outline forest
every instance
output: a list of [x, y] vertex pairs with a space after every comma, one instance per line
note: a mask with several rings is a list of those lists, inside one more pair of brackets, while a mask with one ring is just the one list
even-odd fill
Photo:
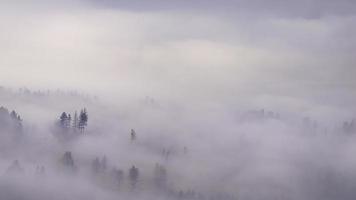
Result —
[[[262, 109], [239, 111], [222, 114], [230, 118], [219, 122], [206, 116], [202, 121], [177, 117], [178, 110], [168, 108], [153, 98], [146, 97], [137, 101], [135, 106], [128, 108], [115, 108], [105, 105], [99, 98], [73, 92], [58, 91], [34, 92], [27, 89], [14, 90], [4, 88], [0, 89], [0, 100], [4, 105], [0, 107], [0, 157], [0, 199], [36, 199], [40, 198], [61, 199], [188, 199], [211, 200], [256, 199], [295, 199], [301, 195], [310, 198], [333, 198], [342, 195], [344, 199], [351, 199], [355, 194], [353, 189], [356, 184], [354, 162], [348, 159], [348, 155], [353, 156], [352, 151], [356, 142], [356, 127], [354, 119], [338, 120], [332, 125], [323, 123], [310, 117]], [[213, 127], [222, 122], [217, 130]], [[63, 102], [59, 107], [55, 102]], [[8, 101], [15, 97], [17, 101]], [[297, 196], [294, 192], [301, 191]]]

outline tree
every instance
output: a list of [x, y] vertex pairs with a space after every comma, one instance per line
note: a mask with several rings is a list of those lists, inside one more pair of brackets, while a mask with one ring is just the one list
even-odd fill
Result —
[[71, 121], [72, 119], [70, 114], [68, 114], [67, 120], [65, 122], [65, 126], [68, 130], [69, 129], [71, 125]]
[[138, 180], [139, 176], [139, 172], [138, 168], [137, 168], [134, 166], [132, 166], [129, 171], [129, 178], [132, 189], [136, 188], [136, 187]]
[[69, 151], [67, 151], [63, 156], [61, 161], [62, 161], [63, 166], [70, 171], [75, 171], [76, 169], [76, 165], [75, 167], [74, 161], [72, 155], [73, 154]]
[[154, 182], [157, 188], [161, 189], [165, 189], [167, 184], [167, 172], [165, 167], [157, 163], [155, 166], [154, 173]]
[[79, 120], [78, 117], [77, 111], [75, 111], [73, 121], [72, 127], [74, 131], [77, 131], [78, 127]]
[[17, 120], [18, 116], [16, 112], [13, 110], [10, 114], [11, 118], [15, 120]]
[[88, 115], [86, 110], [85, 108], [80, 111], [79, 120], [78, 126], [81, 131], [83, 132], [85, 127], [87, 126], [88, 119]]
[[37, 165], [36, 168], [35, 175], [38, 177], [45, 176], [46, 171], [44, 166]]
[[93, 160], [92, 165], [92, 170], [94, 174], [101, 173], [102, 173], [106, 172], [107, 168], [107, 161], [106, 156], [103, 156], [102, 159], [100, 159], [97, 157]]
[[14, 131], [21, 132], [22, 130], [22, 120], [20, 116], [20, 115], [17, 114], [16, 111], [13, 110], [10, 114], [10, 115], [14, 129], [16, 130]]
[[61, 131], [68, 132], [70, 129], [71, 119], [71, 115], [66, 113], [67, 112], [63, 112], [60, 116], [59, 121], [59, 127], [63, 130]]
[[13, 162], [7, 170], [7, 173], [11, 173], [10, 174], [14, 173], [14, 174], [23, 172], [24, 170], [21, 166], [18, 160], [14, 160]]
[[66, 113], [67, 112], [63, 112], [60, 117], [60, 125], [63, 127], [65, 127], [66, 123], [67, 123], [68, 117]]
[[124, 172], [121, 170], [114, 168], [111, 171], [111, 176], [115, 186], [120, 187], [121, 184], [123, 180], [124, 176]]
[[136, 133], [134, 129], [131, 129], [131, 141], [135, 141], [137, 137], [136, 134]]
[[[20, 116], [14, 110], [10, 112], [9, 112], [7, 108], [3, 107], [0, 107], [0, 129], [5, 131], [5, 130], [10, 133], [18, 134], [22, 133], [22, 120]], [[18, 136], [20, 135], [16, 135], [14, 136]]]
[[100, 162], [98, 157], [97, 157], [93, 160], [92, 165], [92, 170], [94, 174], [95, 174], [99, 173], [100, 169]]

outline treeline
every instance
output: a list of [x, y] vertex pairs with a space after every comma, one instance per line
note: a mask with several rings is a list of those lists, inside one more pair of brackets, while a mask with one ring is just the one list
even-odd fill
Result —
[[290, 125], [297, 126], [302, 129], [301, 131], [305, 134], [330, 134], [335, 135], [342, 134], [349, 135], [356, 134], [356, 124], [355, 119], [348, 120], [344, 121], [335, 122], [335, 127], [328, 127], [324, 125], [317, 120], [310, 117], [298, 118], [300, 119], [289, 121], [284, 115], [283, 117], [280, 113], [269, 110], [261, 109], [259, 110], [251, 110], [244, 113], [238, 117], [238, 122], [244, 123], [245, 122], [262, 122], [270, 120], [276, 120], [283, 121], [290, 124]]
[[[111, 165], [106, 156], [93, 158], [90, 168], [91, 180], [98, 186], [118, 193], [122, 192], [126, 193], [129, 192], [133, 195], [141, 193], [153, 194], [153, 195], [167, 199], [205, 200], [236, 200], [235, 196], [222, 192], [220, 193], [206, 194], [198, 192], [193, 189], [177, 189], [173, 187], [173, 180], [169, 180], [169, 176], [167, 168], [164, 165], [157, 163], [153, 166], [150, 175], [142, 174], [142, 171], [137, 166], [133, 165], [126, 170], [120, 169], [117, 166]], [[73, 177], [73, 175], [78, 174], [81, 168], [77, 163], [84, 163], [82, 162], [77, 162], [71, 151], [66, 151], [59, 160], [57, 169]], [[20, 175], [25, 174], [26, 170], [21, 165], [19, 161], [15, 160], [9, 167], [6, 173], [8, 175]], [[41, 165], [37, 165], [34, 171], [34, 175], [38, 178], [42, 178], [46, 177], [47, 169]]]
[[23, 97], [28, 98], [36, 98], [40, 99], [49, 98], [54, 97], [52, 98], [64, 97], [75, 98], [79, 100], [82, 100], [86, 102], [94, 102], [98, 100], [98, 96], [91, 95], [86, 93], [73, 90], [62, 90], [58, 89], [54, 90], [31, 90], [25, 87], [16, 89], [8, 88], [0, 86], [0, 99], [6, 97], [6, 99], [13, 98]]

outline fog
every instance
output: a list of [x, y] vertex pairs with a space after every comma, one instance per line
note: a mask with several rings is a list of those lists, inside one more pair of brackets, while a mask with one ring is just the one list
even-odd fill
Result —
[[310, 200], [325, 199], [352, 200], [356, 198], [356, 80], [355, 55], [356, 49], [356, 3], [347, 0], [335, 1], [260, 1], [230, 0], [214, 1], [138, 1], [110, 0], [44, 1], [40, 0], [14, 1], [0, 0], [0, 200], [85, 199], [138, 199], [260, 200], [281, 199]]

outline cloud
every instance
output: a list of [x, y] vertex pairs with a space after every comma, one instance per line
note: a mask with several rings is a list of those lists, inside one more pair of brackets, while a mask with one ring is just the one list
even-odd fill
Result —
[[[268, 1], [226, 1], [217, 3], [216, 1], [156, 1], [140, 3], [136, 1], [76, 1], [72, 3], [66, 2], [33, 1], [29, 3], [14, 4], [5, 0], [1, 15], [2, 19], [6, 19], [0, 33], [1, 47], [0, 75], [3, 85], [21, 86], [25, 85], [42, 88], [78, 88], [116, 97], [126, 95], [140, 96], [145, 95], [155, 96], [159, 98], [202, 100], [222, 103], [237, 101], [243, 96], [248, 99], [261, 93], [274, 94], [291, 98], [305, 98], [312, 102], [325, 97], [326, 103], [340, 106], [346, 101], [351, 103], [355, 96], [354, 63], [355, 39], [352, 33], [355, 23], [353, 10], [355, 6], [352, 1], [307, 1]], [[319, 17], [309, 17], [309, 13], [315, 13]], [[341, 95], [342, 99], [334, 98], [335, 94]]]

